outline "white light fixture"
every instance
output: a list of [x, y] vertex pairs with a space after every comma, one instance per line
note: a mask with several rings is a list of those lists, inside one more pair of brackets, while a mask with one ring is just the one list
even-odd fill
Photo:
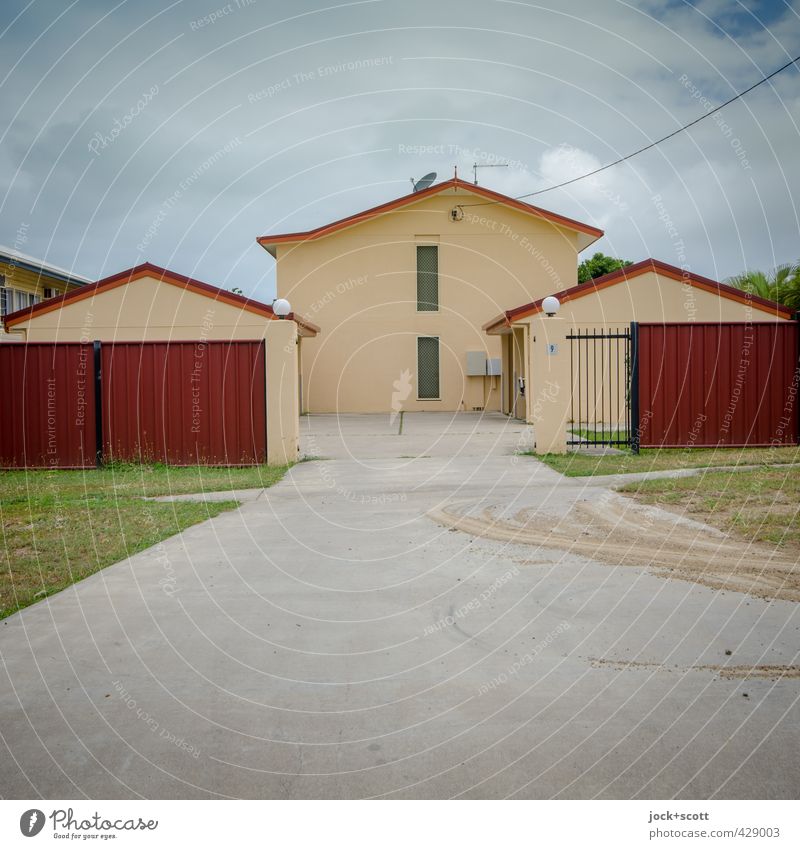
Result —
[[274, 300], [272, 305], [274, 314], [280, 319], [286, 318], [291, 312], [291, 306], [289, 301], [283, 298], [279, 298]]
[[551, 317], [556, 315], [560, 308], [560, 301], [554, 296], [546, 296], [542, 302], [542, 309], [546, 315]]

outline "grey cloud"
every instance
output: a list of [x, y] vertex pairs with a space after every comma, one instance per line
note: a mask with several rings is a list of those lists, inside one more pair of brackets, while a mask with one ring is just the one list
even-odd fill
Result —
[[[197, 21], [225, 4], [179, 4], [134, 34], [147, 18], [164, 10], [157, 2], [127, 4], [89, 31], [108, 10], [105, 4], [79, 4], [60, 20], [10, 75], [4, 89], [3, 200], [0, 222], [8, 237], [24, 221], [30, 225], [27, 250], [92, 276], [107, 274], [145, 258], [212, 282], [271, 297], [275, 278], [271, 258], [255, 245], [255, 237], [271, 231], [305, 229], [407, 192], [410, 178], [431, 170], [470, 178], [472, 162], [505, 159], [514, 167], [481, 171], [480, 181], [512, 196], [542, 188], [559, 173], [558, 150], [573, 149], [578, 161], [606, 163], [701, 114], [700, 96], [716, 104], [785, 60], [788, 47], [800, 43], [798, 4], [768, 3], [752, 8], [769, 26], [767, 30], [742, 8], [710, 0], [698, 4], [572, 0], [545, 8], [503, 2], [380, 2], [329, 8], [311, 3], [301, 7], [258, 1], [198, 26]], [[592, 181], [542, 195], [531, 202], [602, 225], [608, 234], [598, 247], [636, 259], [651, 255], [676, 262], [676, 245], [663, 220], [665, 208], [678, 226], [689, 266], [714, 277], [800, 255], [795, 198], [800, 168], [796, 155], [800, 100], [795, 69], [722, 112], [724, 128], [712, 119]], [[3, 38], [0, 73], [4, 75], [64, 7], [50, 0], [25, 13]], [[119, 121], [124, 128], [96, 154], [86, 147], [97, 134], [108, 137]], [[135, 104], [155, 85], [159, 93], [141, 110]]]

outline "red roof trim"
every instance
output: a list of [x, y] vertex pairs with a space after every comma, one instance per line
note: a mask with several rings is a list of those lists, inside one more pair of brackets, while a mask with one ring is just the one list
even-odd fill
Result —
[[523, 202], [483, 187], [454, 178], [434, 185], [428, 188], [396, 199], [317, 228], [308, 231], [262, 236], [257, 238], [257, 242], [264, 248], [277, 244], [291, 242], [301, 242], [320, 238], [342, 229], [378, 216], [452, 188], [460, 188], [491, 200], [550, 221], [561, 226], [600, 238], [604, 233], [598, 228]]
[[[240, 307], [245, 310], [270, 319], [276, 320], [271, 306], [255, 300], [171, 271], [149, 263], [143, 263], [132, 268], [41, 302], [31, 307], [27, 307], [5, 316], [3, 322], [6, 327], [12, 327], [22, 322], [90, 297], [99, 292], [110, 290], [145, 277], [151, 277], [227, 304]], [[288, 317], [313, 335], [319, 331], [318, 326], [293, 313]]]
[[[729, 299], [748, 304], [779, 317], [792, 318], [794, 314], [791, 308], [755, 295], [750, 295], [739, 289], [687, 271], [655, 259], [647, 259], [554, 294], [563, 303], [593, 293], [608, 286], [632, 279], [644, 273], [652, 272], [681, 281]], [[543, 298], [507, 311], [484, 325], [482, 330], [489, 332], [541, 311]]]

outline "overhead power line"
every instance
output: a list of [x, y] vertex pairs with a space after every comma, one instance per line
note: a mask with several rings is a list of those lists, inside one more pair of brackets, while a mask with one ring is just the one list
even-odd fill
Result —
[[[782, 72], [800, 61], [800, 55], [759, 80], [744, 90], [738, 93], [726, 101], [681, 127], [627, 155], [587, 173], [552, 186], [515, 197], [518, 201], [555, 190], [569, 185], [600, 173], [655, 147], [694, 126], [752, 91]], [[463, 206], [474, 206], [487, 205], [495, 202], [490, 201], [485, 203], [473, 204], [466, 204]]]

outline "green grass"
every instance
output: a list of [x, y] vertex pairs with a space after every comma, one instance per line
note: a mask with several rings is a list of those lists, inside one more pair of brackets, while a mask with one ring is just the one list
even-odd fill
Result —
[[739, 534], [749, 540], [773, 543], [787, 548], [800, 549], [800, 477], [795, 469], [781, 469], [779, 465], [750, 471], [722, 472], [708, 472], [701, 475], [676, 479], [660, 479], [630, 483], [621, 487], [621, 491], [647, 503], [680, 510], [686, 516], [706, 522], [725, 531]]
[[552, 468], [568, 477], [631, 473], [636, 472], [719, 466], [750, 465], [770, 465], [790, 463], [800, 463], [800, 446], [773, 448], [653, 449], [644, 449], [636, 456], [626, 449], [618, 453], [603, 455], [591, 455], [581, 449], [565, 454], [535, 455]]
[[572, 428], [571, 433], [580, 438], [586, 439], [590, 441], [606, 439], [607, 440], [612, 438], [612, 433], [614, 439], [627, 442], [627, 430], [624, 429], [616, 431], [612, 431], [609, 429], [602, 429], [598, 430], [586, 428]]
[[142, 500], [144, 496], [206, 492], [270, 486], [280, 480], [288, 467], [250, 467], [244, 468], [190, 467], [186, 468], [125, 464], [94, 470], [72, 471], [43, 470], [0, 472], [0, 619], [134, 553], [237, 505], [235, 500], [211, 503], [174, 502], [165, 503]]

